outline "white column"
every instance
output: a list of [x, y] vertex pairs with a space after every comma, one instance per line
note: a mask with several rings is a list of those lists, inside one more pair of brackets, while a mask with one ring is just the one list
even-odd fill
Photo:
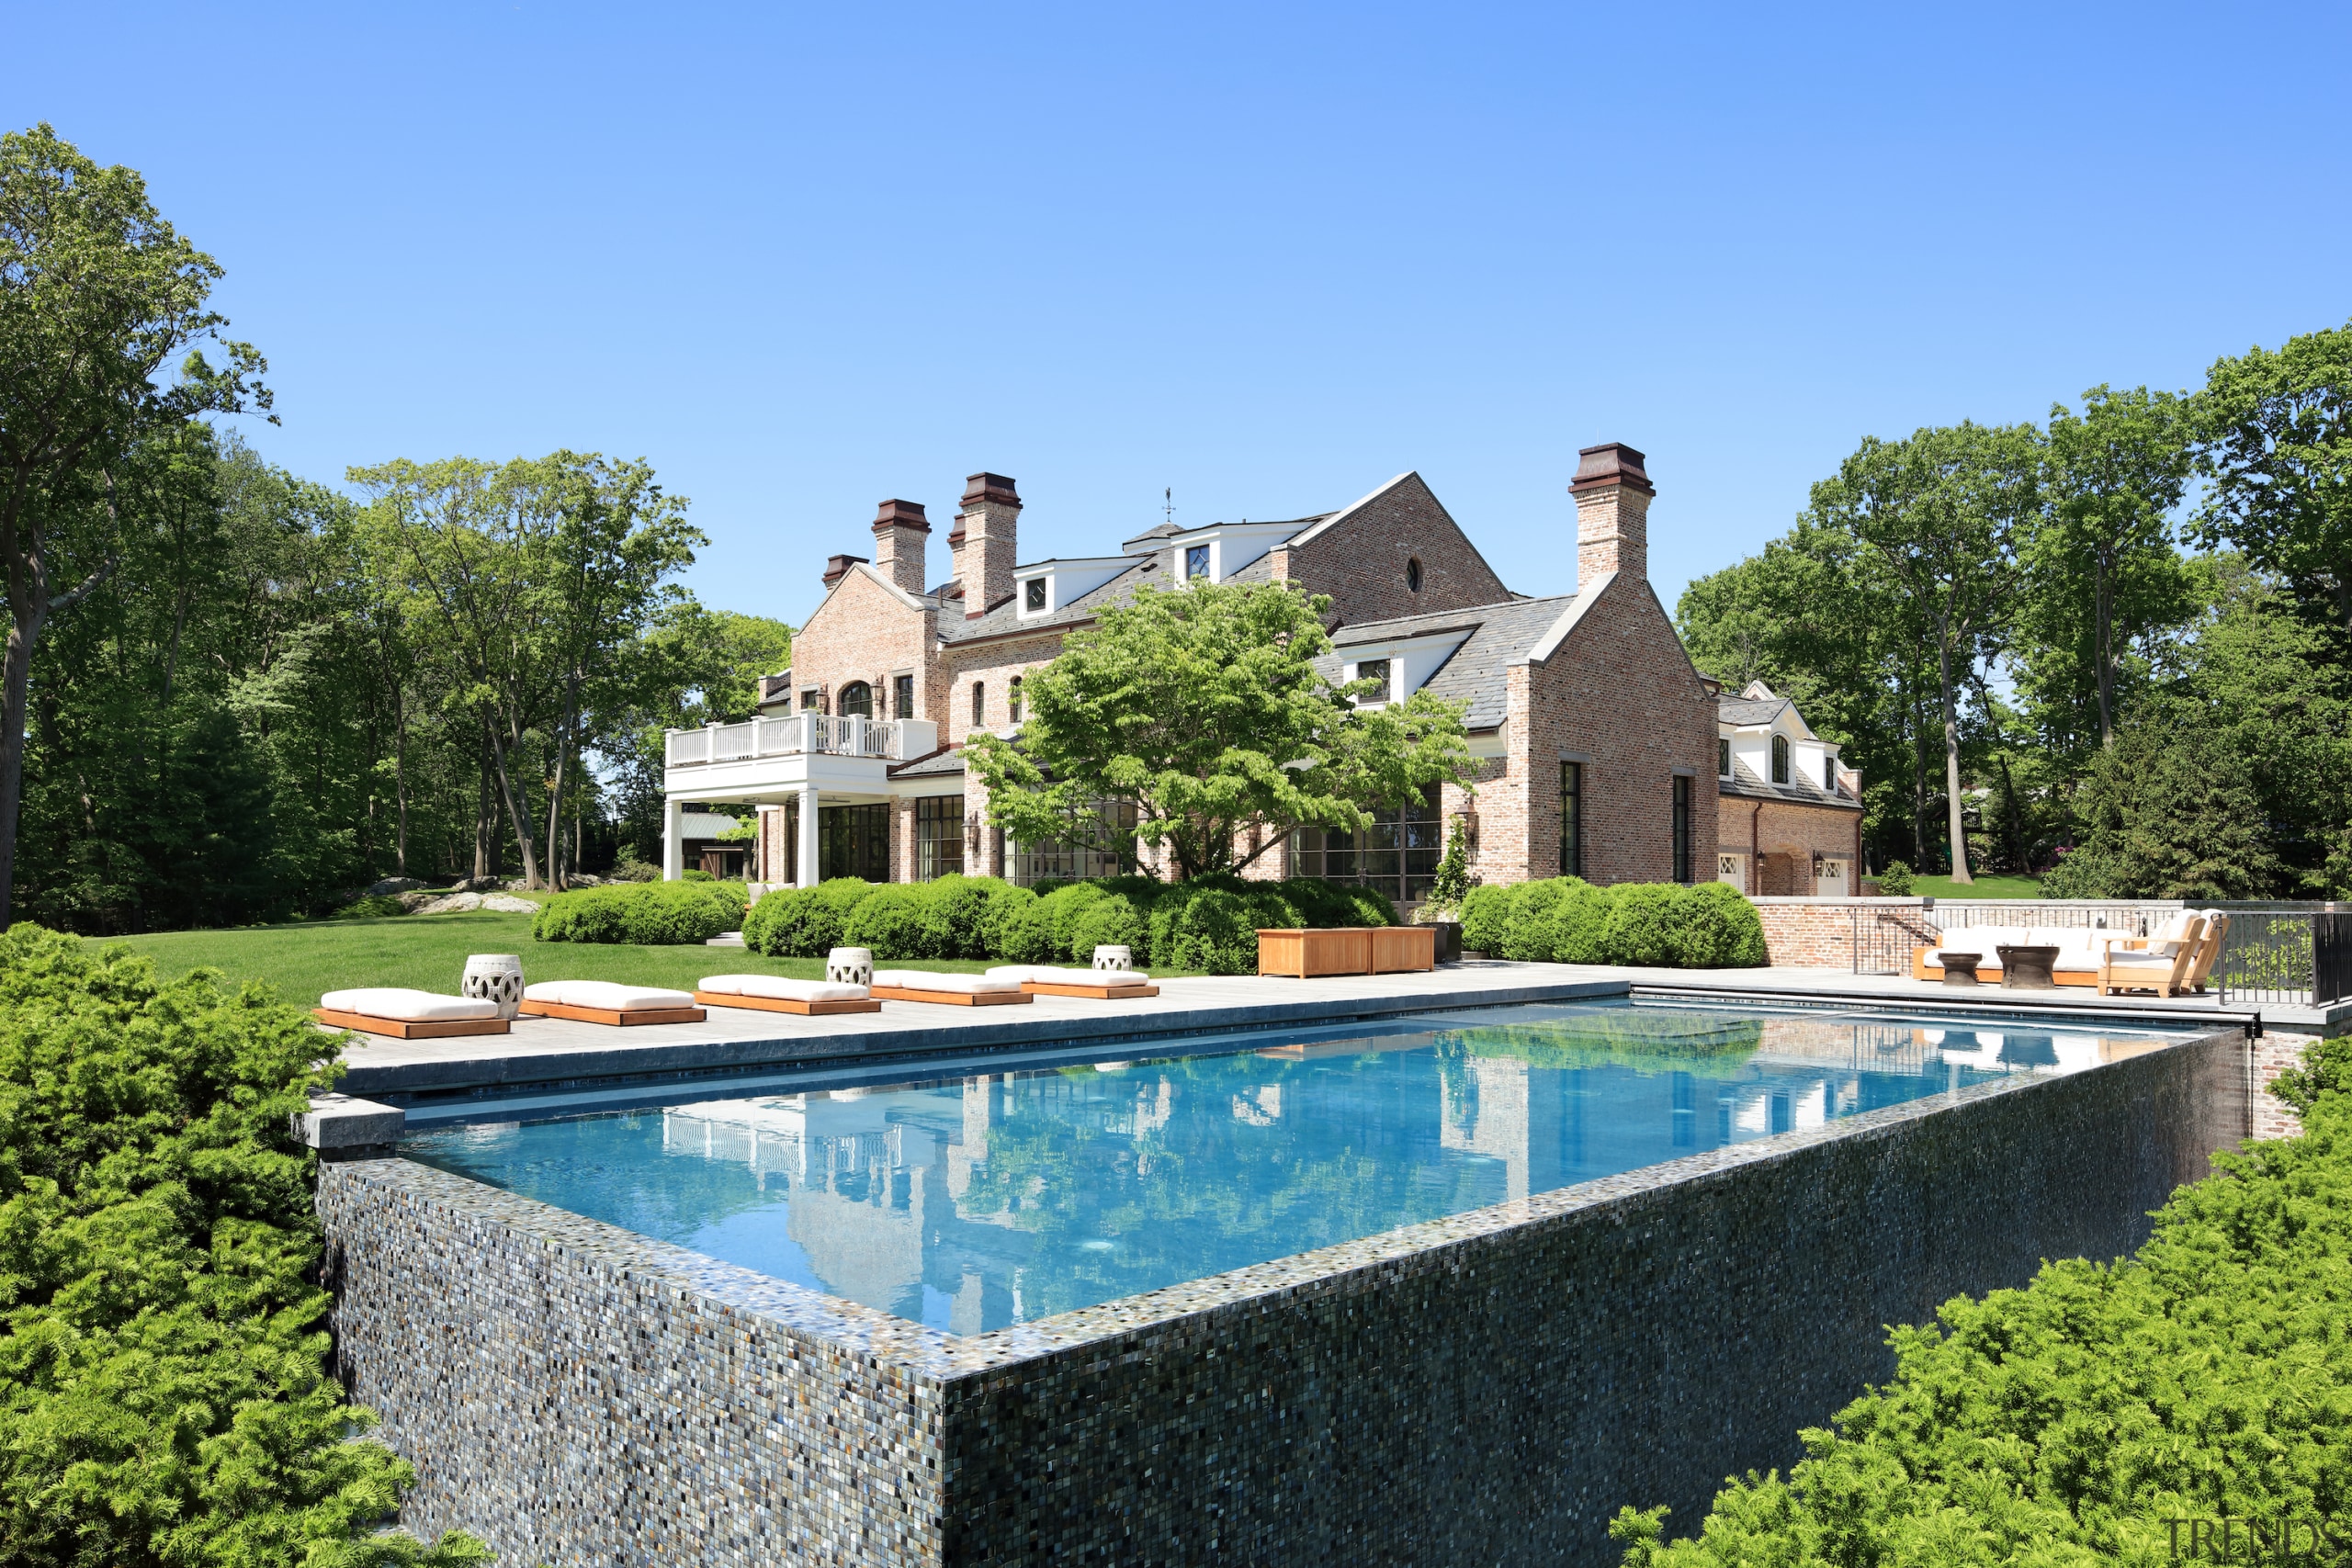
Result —
[[803, 787], [798, 795], [797, 850], [797, 886], [813, 887], [819, 883], [819, 790], [813, 783]]
[[683, 830], [684, 801], [676, 798], [665, 798], [662, 873], [664, 880], [680, 880], [683, 873]]

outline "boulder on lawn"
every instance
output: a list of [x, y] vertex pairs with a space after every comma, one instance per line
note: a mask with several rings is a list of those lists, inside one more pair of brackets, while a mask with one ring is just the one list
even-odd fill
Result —
[[395, 897], [425, 888], [428, 885], [420, 879], [409, 877], [390, 877], [377, 882], [368, 886], [360, 897]]
[[530, 900], [502, 894], [494, 893], [480, 896], [479, 908], [486, 911], [536, 914], [541, 906]]
[[483, 896], [474, 892], [456, 892], [434, 898], [419, 906], [413, 912], [419, 915], [435, 915], [477, 910], [482, 907]]

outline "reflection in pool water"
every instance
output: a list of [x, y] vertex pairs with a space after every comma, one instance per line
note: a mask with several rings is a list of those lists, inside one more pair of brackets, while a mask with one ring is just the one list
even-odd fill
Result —
[[1264, 1038], [1250, 1050], [987, 1075], [905, 1086], [730, 1099], [705, 1085], [695, 1098], [641, 1112], [462, 1128], [412, 1136], [403, 1152], [433, 1165], [762, 1272], [956, 1333], [978, 1333], [1867, 1111], [2018, 1070], [2067, 1072], [2162, 1043], [2162, 1037], [2104, 1036], [2035, 1029], [1947, 1030], [1913, 1023], [1600, 1003], [1444, 1015], [1347, 1040]]

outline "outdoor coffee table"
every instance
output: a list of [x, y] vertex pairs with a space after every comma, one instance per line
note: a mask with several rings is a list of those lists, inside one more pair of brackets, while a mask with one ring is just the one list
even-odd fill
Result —
[[2041, 989], [2056, 987], [2052, 969], [2061, 949], [2054, 945], [2003, 945], [1997, 948], [2003, 967], [2003, 988]]
[[1976, 969], [1981, 960], [1981, 954], [1947, 951], [1937, 954], [1943, 972], [1943, 984], [1951, 987], [1972, 987], [1979, 984]]

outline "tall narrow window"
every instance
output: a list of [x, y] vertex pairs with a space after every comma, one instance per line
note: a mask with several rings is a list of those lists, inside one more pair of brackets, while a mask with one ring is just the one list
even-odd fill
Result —
[[943, 875], [960, 873], [964, 868], [965, 826], [963, 819], [963, 796], [959, 795], [918, 797], [915, 803], [916, 852], [915, 879], [926, 882]]
[[1838, 791], [1838, 775], [1837, 760], [1834, 756], [1825, 754], [1823, 788], [1833, 795]]
[[1185, 575], [1187, 579], [1208, 577], [1210, 572], [1210, 550], [1208, 545], [1188, 547], [1185, 552]]
[[1417, 593], [1420, 591], [1422, 583], [1422, 569], [1418, 558], [1408, 558], [1406, 574], [1408, 592]]
[[1008, 718], [1010, 723], [1019, 724], [1023, 717], [1023, 677], [1015, 676], [1011, 679], [1008, 689]]
[[985, 724], [985, 682], [976, 680], [971, 686], [971, 724], [977, 728]]
[[893, 682], [893, 718], [902, 720], [914, 718], [914, 678], [910, 673], [895, 676]]
[[1718, 762], [1718, 777], [1727, 779], [1732, 776], [1732, 749], [1728, 739], [1719, 738]]
[[1672, 877], [1675, 882], [1686, 884], [1691, 882], [1691, 778], [1678, 774], [1672, 779], [1672, 830], [1673, 858]]
[[1770, 742], [1771, 782], [1777, 785], [1789, 784], [1791, 780], [1791, 750], [1787, 737], [1775, 734]]
[[1560, 842], [1560, 867], [1562, 875], [1581, 876], [1584, 871], [1581, 851], [1581, 824], [1582, 763], [1564, 761], [1561, 764]]

